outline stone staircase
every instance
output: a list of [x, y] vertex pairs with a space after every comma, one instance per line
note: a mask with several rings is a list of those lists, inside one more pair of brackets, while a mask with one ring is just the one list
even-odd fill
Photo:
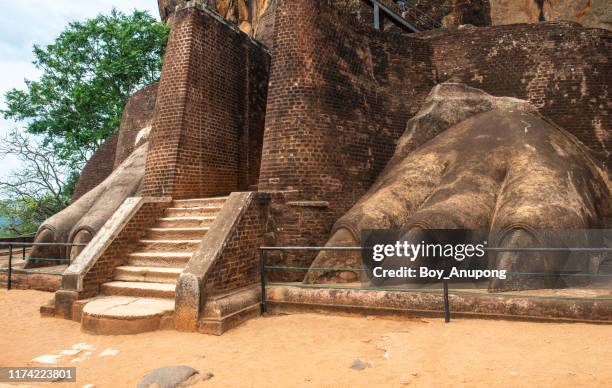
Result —
[[101, 296], [83, 305], [81, 317], [82, 326], [85, 331], [101, 334], [127, 334], [159, 328], [162, 318], [170, 318], [174, 310], [175, 287], [180, 275], [226, 201], [227, 197], [201, 199], [175, 200], [153, 227], [147, 230], [145, 235], [126, 259], [124, 265], [116, 267], [113, 280], [101, 286]]

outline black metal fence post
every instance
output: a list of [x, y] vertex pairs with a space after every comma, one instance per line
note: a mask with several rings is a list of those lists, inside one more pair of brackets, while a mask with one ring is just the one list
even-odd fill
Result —
[[266, 250], [260, 248], [260, 275], [261, 297], [261, 313], [263, 314], [267, 313], [266, 297], [265, 266], [265, 262]]
[[443, 285], [444, 290], [443, 292], [444, 306], [444, 310], [445, 322], [448, 323], [450, 322], [450, 314], [449, 299], [448, 280], [444, 278]]
[[443, 259], [444, 272], [443, 285], [443, 290], [444, 312], [445, 322], [448, 323], [450, 322], [450, 315], [449, 296], [448, 281], [450, 273], [450, 267], [451, 267], [449, 259]]
[[8, 270], [7, 289], [10, 290], [11, 290], [12, 286], [12, 265], [13, 249], [13, 245], [11, 244], [9, 244], [9, 253]]

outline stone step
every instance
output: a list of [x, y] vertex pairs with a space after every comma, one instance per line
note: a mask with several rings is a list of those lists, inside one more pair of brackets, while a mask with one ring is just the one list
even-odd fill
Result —
[[140, 240], [137, 247], [136, 251], [144, 253], [149, 252], [159, 253], [166, 252], [186, 252], [193, 253], [197, 248], [201, 240], [195, 239], [197, 240]]
[[159, 283], [148, 282], [146, 283], [140, 282], [118, 281], [112, 281], [101, 285], [101, 289], [102, 293], [107, 295], [140, 297], [155, 298], [174, 298], [176, 285], [175, 284]]
[[137, 252], [135, 253], [129, 254], [127, 264], [128, 266], [141, 267], [154, 267], [177, 268], [182, 268], [187, 264], [193, 254], [189, 252]]
[[202, 207], [185, 208], [171, 207], [164, 209], [164, 217], [183, 217], [206, 216], [216, 216], [221, 209], [221, 206], [200, 206]]
[[228, 197], [215, 197], [213, 198], [187, 199], [185, 200], [175, 200], [171, 203], [173, 208], [189, 208], [211, 206], [220, 206], [224, 204]]
[[165, 299], [119, 296], [106, 296], [91, 300], [84, 305], [80, 319], [82, 330], [90, 334], [107, 335], [117, 335], [134, 334], [162, 329], [168, 329], [173, 327], [174, 299]]
[[201, 227], [210, 226], [216, 218], [215, 216], [192, 216], [188, 217], [170, 217], [160, 218], [155, 226], [157, 228], [182, 228]]
[[160, 283], [175, 284], [184, 268], [160, 267], [123, 266], [115, 267], [114, 280], [118, 281], [141, 282], [149, 282]]
[[197, 239], [201, 240], [209, 229], [208, 227], [194, 227], [190, 228], [148, 228], [144, 239], [153, 240], [157, 239], [162, 240], [170, 240], [174, 239], [187, 240], [195, 240]]

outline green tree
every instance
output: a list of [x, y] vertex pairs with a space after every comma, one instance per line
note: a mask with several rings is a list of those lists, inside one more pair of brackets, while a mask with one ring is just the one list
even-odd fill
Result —
[[43, 145], [34, 138], [15, 130], [0, 139], [0, 159], [9, 155], [17, 158], [19, 162], [19, 168], [13, 171], [10, 177], [0, 180], [0, 198], [7, 198], [0, 201], [0, 213], [2, 220], [0, 227], [0, 236], [7, 236], [25, 235], [35, 233], [38, 227], [43, 221], [64, 208], [69, 204], [76, 176], [67, 167], [63, 166], [52, 147]]
[[168, 28], [146, 12], [136, 11], [128, 15], [115, 10], [108, 15], [101, 15], [84, 22], [72, 22], [64, 32], [51, 44], [45, 47], [34, 45], [35, 66], [43, 72], [39, 80], [26, 80], [26, 90], [12, 89], [6, 95], [6, 109], [2, 110], [5, 118], [24, 123], [26, 131], [31, 134], [42, 135], [43, 145], [52, 147], [61, 161], [73, 171], [78, 171], [109, 135], [118, 129], [122, 111], [130, 95], [142, 87], [157, 81], [160, 75], [163, 53], [168, 37]]

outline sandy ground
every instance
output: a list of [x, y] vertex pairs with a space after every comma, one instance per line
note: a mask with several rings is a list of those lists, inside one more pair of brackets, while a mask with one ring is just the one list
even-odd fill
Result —
[[[353, 387], [396, 386], [429, 387], [433, 386], [596, 387], [612, 386], [612, 325], [528, 323], [478, 320], [455, 320], [449, 325], [438, 319], [392, 320], [369, 317], [344, 317], [307, 314], [258, 318], [219, 337], [192, 333], [165, 331], [129, 336], [93, 336], [82, 333], [77, 322], [39, 317], [38, 306], [52, 297], [50, 293], [35, 291], [1, 291], [0, 295], [0, 366], [41, 366], [30, 360], [45, 354], [53, 354], [81, 342], [96, 346], [88, 360], [72, 363], [73, 356], [63, 356], [57, 366], [77, 366], [77, 383], [45, 385], [56, 387], [84, 385], [90, 383], [98, 387], [133, 387], [146, 372], [161, 366], [181, 364], [192, 366], [203, 373], [211, 372], [215, 377], [198, 385], [208, 387]], [[350, 369], [351, 364], [358, 358], [372, 366], [361, 370]], [[115, 356], [99, 357], [100, 353], [109, 348], [120, 351]]]

